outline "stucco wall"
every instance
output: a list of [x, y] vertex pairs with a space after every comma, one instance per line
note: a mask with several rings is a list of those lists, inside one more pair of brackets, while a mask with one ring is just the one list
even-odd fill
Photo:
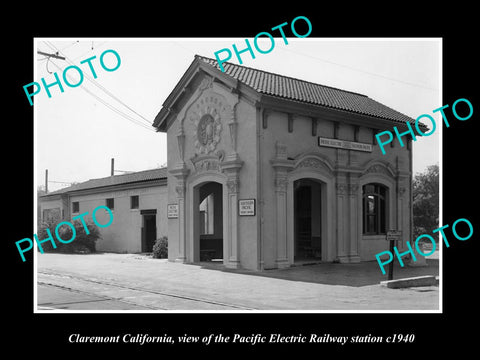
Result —
[[[317, 118], [317, 136], [312, 135], [312, 118], [293, 114], [293, 132], [288, 132], [288, 115], [284, 112], [270, 110], [265, 113], [267, 128], [262, 128], [261, 145], [262, 196], [264, 201], [263, 210], [263, 254], [265, 268], [276, 267], [275, 259], [279, 244], [276, 236], [277, 198], [275, 181], [275, 170], [272, 166], [271, 160], [276, 158], [276, 144], [281, 143], [286, 149], [286, 157], [292, 165], [287, 180], [291, 183], [295, 173], [302, 171], [310, 176], [331, 176], [333, 183], [327, 190], [334, 195], [326, 210], [331, 213], [330, 218], [334, 222], [328, 225], [335, 228], [327, 234], [329, 249], [335, 253], [327, 255], [326, 261], [337, 260], [340, 256], [348, 262], [358, 255], [361, 261], [373, 260], [376, 253], [386, 249], [387, 244], [383, 236], [364, 236], [362, 232], [362, 185], [371, 182], [378, 182], [388, 187], [389, 196], [387, 228], [400, 229], [404, 232], [404, 240], [408, 240], [410, 224], [409, 205], [410, 194], [409, 167], [409, 151], [397, 143], [393, 148], [388, 147], [386, 155], [382, 155], [379, 146], [374, 144], [372, 152], [365, 152], [331, 148], [318, 146], [318, 137], [334, 138], [334, 122]], [[338, 139], [354, 141], [355, 126], [340, 122], [338, 129]], [[373, 136], [372, 129], [360, 126], [357, 141], [372, 144]], [[317, 168], [297, 167], [302, 159], [309, 156], [315, 156], [322, 161]], [[287, 242], [292, 242], [293, 231], [289, 229]], [[290, 183], [286, 195], [291, 196], [292, 187]], [[327, 165], [331, 165], [334, 171], [329, 171]], [[286, 219], [291, 228], [292, 219]]]
[[[111, 225], [100, 229], [102, 235], [102, 239], [98, 240], [96, 247], [98, 251], [106, 251], [132, 253], [141, 252], [141, 234], [142, 220], [141, 210], [152, 209], [156, 209], [157, 213], [156, 216], [157, 238], [167, 234], [166, 213], [166, 186], [158, 186], [135, 189], [114, 191], [84, 195], [77, 195], [71, 196], [70, 203], [79, 201], [79, 213], [72, 213], [72, 217], [85, 212], [90, 214], [84, 218], [91, 220], [92, 211], [99, 206], [105, 206], [107, 198], [114, 198], [113, 221]], [[96, 214], [97, 221], [102, 224], [106, 224], [110, 220], [107, 211], [99, 210]], [[130, 209], [130, 196], [139, 195], [139, 209]]]
[[[254, 106], [241, 98], [239, 103], [236, 108], [236, 113], [238, 125], [238, 145], [237, 149], [240, 159], [244, 162], [240, 173], [240, 183], [238, 199], [257, 199], [257, 175], [257, 127], [256, 110]], [[238, 216], [239, 237], [239, 241], [242, 266], [249, 269], [258, 269], [258, 208], [256, 216]], [[259, 207], [258, 200], [256, 206]]]
[[[246, 100], [218, 83], [213, 83], [206, 78], [203, 86], [197, 87], [189, 97], [181, 102], [183, 106], [178, 112], [176, 119], [167, 130], [168, 164], [168, 203], [179, 205], [180, 213], [179, 218], [169, 219], [169, 261], [194, 261], [197, 236], [193, 224], [193, 217], [197, 215], [197, 209], [192, 209], [194, 202], [194, 191], [202, 184], [209, 181], [215, 181], [223, 184], [224, 247], [228, 250], [224, 256], [226, 265], [233, 259], [240, 262], [240, 267], [257, 269], [257, 216], [249, 217], [231, 216], [237, 209], [239, 199], [257, 199], [256, 139], [256, 108]], [[205, 114], [210, 114], [215, 120], [214, 141], [208, 142], [208, 149], [199, 139], [199, 122]], [[222, 167], [230, 161], [243, 162], [240, 170], [230, 168], [226, 170]], [[182, 240], [183, 230], [185, 234]], [[232, 122], [237, 124], [232, 126]]]
[[[383, 236], [363, 236], [362, 186], [371, 182], [382, 183], [388, 190], [387, 229], [402, 229], [406, 241], [410, 235], [410, 151], [395, 141], [384, 156], [374, 141], [375, 122], [368, 118], [369, 126], [362, 126], [362, 118], [345, 112], [318, 111], [311, 107], [304, 109], [296, 103], [291, 105], [281, 101], [262, 99], [248, 89], [239, 89], [235, 83], [216, 81], [201, 72], [191, 78], [184, 92], [176, 90], [175, 106], [169, 110], [167, 133], [168, 161], [168, 204], [178, 204], [180, 217], [168, 220], [169, 246], [169, 261], [196, 262], [198, 232], [194, 221], [197, 211], [198, 187], [211, 180], [222, 184], [224, 225], [224, 263], [229, 266], [239, 261], [241, 267], [251, 269], [283, 267], [293, 264], [293, 216], [293, 182], [299, 179], [310, 178], [320, 181], [321, 213], [322, 261], [356, 262], [362, 260], [373, 260], [375, 254], [387, 245]], [[367, 152], [318, 146], [318, 137], [334, 138], [336, 133], [337, 139], [372, 144], [373, 152]], [[256, 199], [257, 214], [251, 217], [236, 216], [236, 208], [240, 199]], [[201, 140], [204, 135], [199, 129], [206, 113], [216, 119], [209, 131], [209, 140]], [[316, 133], [312, 135], [312, 120], [310, 113], [317, 120]], [[229, 163], [237, 165], [233, 167], [224, 166]], [[293, 130], [289, 132], [289, 122]]]

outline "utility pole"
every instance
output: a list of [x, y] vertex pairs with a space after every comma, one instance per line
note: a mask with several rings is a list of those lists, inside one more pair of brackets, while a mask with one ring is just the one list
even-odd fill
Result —
[[59, 57], [58, 52], [54, 54], [49, 54], [41, 51], [37, 51], [37, 54], [43, 55], [48, 57], [52, 57], [57, 59], [66, 60], [65, 57], [60, 56]]
[[53, 181], [48, 179], [48, 169], [45, 169], [45, 193], [48, 194], [48, 184], [51, 183], [66, 184], [71, 186], [75, 183], [69, 182]]

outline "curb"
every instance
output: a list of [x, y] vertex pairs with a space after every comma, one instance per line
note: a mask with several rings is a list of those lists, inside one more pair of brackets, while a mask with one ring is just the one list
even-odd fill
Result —
[[438, 280], [436, 276], [432, 275], [427, 275], [425, 276], [421, 276], [401, 279], [385, 281], [381, 281], [379, 285], [394, 289], [398, 288], [417, 287], [438, 285]]

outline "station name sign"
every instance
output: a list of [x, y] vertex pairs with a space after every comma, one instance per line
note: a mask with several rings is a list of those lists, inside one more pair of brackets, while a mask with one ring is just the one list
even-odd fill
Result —
[[345, 140], [333, 139], [328, 138], [318, 137], [318, 146], [322, 146], [329, 147], [353, 150], [368, 152], [372, 152], [372, 145], [366, 143], [354, 142]]

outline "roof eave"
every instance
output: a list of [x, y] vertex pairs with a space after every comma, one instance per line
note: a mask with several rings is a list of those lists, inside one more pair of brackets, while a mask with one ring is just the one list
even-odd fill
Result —
[[57, 200], [62, 198], [62, 196], [66, 196], [68, 194], [65, 192], [61, 192], [63, 193], [56, 193], [46, 194], [39, 196], [39, 199], [53, 200]]
[[[393, 126], [397, 126], [399, 130], [408, 129], [405, 122], [363, 114], [341, 109], [315, 104], [307, 103], [266, 94], [261, 94], [256, 106], [261, 106], [274, 110], [286, 112], [291, 112], [308, 117], [316, 118], [320, 118], [332, 121], [339, 121], [355, 125], [359, 125], [372, 128], [385, 130], [392, 129]], [[420, 124], [421, 128], [426, 125]]]
[[46, 199], [52, 200], [59, 199], [64, 196], [73, 196], [105, 192], [114, 191], [118, 191], [128, 189], [134, 189], [138, 188], [147, 187], [163, 186], [167, 184], [167, 178], [157, 178], [159, 179], [142, 180], [133, 182], [117, 184], [100, 186], [88, 188], [69, 190], [67, 190], [61, 193], [53, 194], [48, 194], [40, 196], [41, 200]]
[[166, 132], [167, 128], [167, 120], [170, 115], [175, 112], [174, 105], [179, 97], [181, 96], [186, 86], [197, 72], [199, 67], [199, 59], [195, 57], [195, 58], [179, 80], [174, 88], [167, 97], [163, 103], [160, 111], [156, 116], [152, 125], [158, 130], [156, 131]]
[[177, 113], [174, 106], [184, 93], [185, 89], [199, 71], [218, 79], [232, 91], [236, 92], [239, 91], [240, 82], [236, 79], [224, 73], [220, 70], [206, 63], [197, 56], [195, 58], [189, 67], [185, 72], [175, 87], [164, 102], [161, 109], [154, 120], [153, 125], [158, 131], [163, 132], [167, 131], [171, 123], [168, 119], [172, 116], [176, 116]]

